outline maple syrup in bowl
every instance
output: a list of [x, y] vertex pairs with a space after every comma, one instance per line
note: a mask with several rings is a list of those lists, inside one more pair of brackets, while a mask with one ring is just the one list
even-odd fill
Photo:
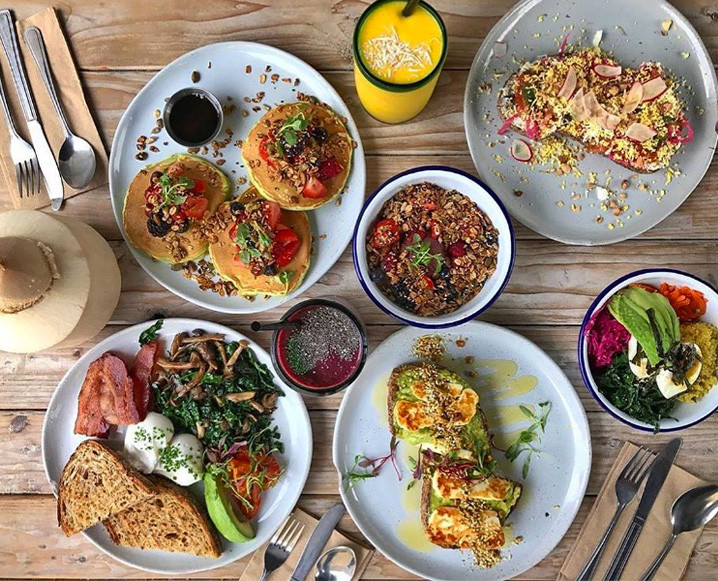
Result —
[[201, 88], [186, 88], [177, 92], [169, 98], [164, 108], [163, 119], [168, 135], [179, 144], [188, 147], [200, 147], [212, 141], [220, 132], [223, 122], [223, 113], [221, 105], [215, 96]]

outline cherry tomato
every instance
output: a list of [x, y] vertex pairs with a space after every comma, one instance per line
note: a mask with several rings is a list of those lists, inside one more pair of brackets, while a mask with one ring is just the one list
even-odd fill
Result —
[[318, 199], [326, 197], [328, 193], [328, 190], [321, 180], [316, 177], [312, 176], [306, 182], [301, 192], [303, 196], [312, 199]]
[[381, 262], [383, 270], [388, 273], [393, 271], [396, 267], [397, 263], [397, 256], [395, 252], [389, 251], [383, 258]]
[[196, 179], [195, 181], [194, 179], [194, 186], [191, 191], [194, 193], [199, 194], [204, 194], [206, 190], [206, 185], [204, 181], [200, 179]]
[[325, 160], [320, 164], [318, 176], [320, 180], [324, 181], [325, 180], [330, 179], [340, 174], [343, 170], [342, 166], [338, 162], [334, 157]]
[[288, 227], [283, 229], [279, 229], [273, 239], [272, 254], [277, 266], [281, 267], [285, 266], [291, 262], [300, 247], [300, 240], [297, 234]]
[[374, 232], [370, 242], [374, 248], [382, 248], [390, 246], [399, 242], [400, 237], [398, 224], [393, 219], [386, 219], [378, 222], [374, 227]]
[[202, 196], [189, 196], [182, 205], [183, 210], [188, 218], [193, 219], [201, 219], [208, 207], [208, 199]]
[[268, 225], [270, 229], [275, 230], [280, 221], [281, 217], [281, 207], [277, 203], [270, 201], [263, 201], [263, 214]]

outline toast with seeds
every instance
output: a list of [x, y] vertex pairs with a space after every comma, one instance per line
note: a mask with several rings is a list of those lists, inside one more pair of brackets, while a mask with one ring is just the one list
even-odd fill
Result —
[[[548, 56], [526, 63], [506, 81], [498, 96], [498, 110], [504, 124], [499, 133], [512, 129], [537, 142], [558, 134], [580, 141], [588, 152], [601, 154], [619, 164], [639, 173], [650, 173], [666, 168], [683, 144], [693, 140], [693, 131], [683, 109], [683, 104], [675, 89], [675, 84], [659, 62], [645, 62], [634, 69], [624, 67], [597, 48], [585, 48], [570, 53]], [[530, 147], [529, 154], [523, 161], [531, 161]]]

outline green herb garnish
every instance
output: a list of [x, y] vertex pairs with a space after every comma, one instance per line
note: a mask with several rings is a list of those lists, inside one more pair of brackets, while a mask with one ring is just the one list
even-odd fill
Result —
[[424, 266], [428, 268], [434, 261], [434, 275], [439, 273], [444, 263], [444, 257], [440, 254], [435, 254], [431, 253], [431, 241], [423, 241], [418, 234], [414, 234], [413, 239], [413, 244], [405, 248], [414, 256], [410, 259], [410, 263], [417, 268]]
[[288, 271], [284, 270], [286, 271], [281, 271], [278, 276], [280, 282], [283, 284], [285, 293], [288, 291], [289, 280], [290, 281], [292, 277], [292, 273]]
[[163, 319], [159, 319], [149, 327], [143, 331], [141, 333], [139, 337], [139, 344], [144, 345], [148, 343], [157, 339], [157, 333], [163, 324]]
[[535, 101], [536, 97], [536, 90], [532, 87], [522, 87], [522, 96], [525, 103], [530, 106]]
[[[305, 131], [309, 124], [309, 120], [302, 111], [296, 115], [287, 119], [277, 133], [278, 136], [282, 136], [285, 142], [290, 146], [295, 145], [298, 141], [297, 132]], [[278, 149], [278, 153], [280, 153], [281, 145]]]
[[535, 442], [540, 444], [543, 433], [544, 435], [547, 421], [552, 405], [550, 401], [538, 403], [539, 409], [538, 414], [525, 405], [520, 405], [519, 408], [526, 417], [532, 421], [531, 425], [520, 433], [517, 439], [505, 452], [505, 457], [512, 462], [518, 458], [523, 452], [527, 452], [524, 461], [522, 469], [522, 475], [525, 480], [529, 471], [532, 454], [541, 452], [534, 445]]
[[383, 466], [390, 460], [396, 472], [398, 479], [401, 480], [401, 473], [396, 462], [396, 450], [399, 442], [397, 438], [392, 436], [390, 443], [390, 450], [388, 455], [372, 459], [360, 454], [356, 455], [354, 459], [354, 465], [350, 471], [343, 476], [346, 482], [346, 492], [350, 491], [361, 481], [378, 476]]
[[181, 194], [180, 191], [189, 190], [195, 188], [195, 182], [191, 179], [184, 176], [179, 176], [173, 185], [172, 180], [165, 172], [159, 179], [159, 183], [161, 187], [161, 192], [163, 199], [159, 207], [161, 208], [167, 205], [180, 205], [186, 201], [187, 196]]

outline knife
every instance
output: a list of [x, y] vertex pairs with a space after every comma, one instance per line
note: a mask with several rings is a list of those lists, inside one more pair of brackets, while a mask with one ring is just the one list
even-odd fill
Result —
[[658, 456], [650, 473], [636, 513], [619, 546], [611, 566], [605, 576], [603, 581], [618, 581], [621, 577], [630, 556], [641, 533], [649, 513], [665, 481], [682, 443], [680, 437], [669, 441], [662, 453]]
[[344, 504], [340, 503], [333, 506], [323, 515], [309, 539], [304, 549], [297, 565], [291, 577], [291, 581], [304, 581], [319, 557], [323, 548], [330, 537], [333, 531], [345, 512]]
[[61, 208], [64, 196], [62, 181], [57, 164], [47, 139], [39, 122], [36, 107], [29, 86], [18, 48], [17, 36], [10, 10], [0, 10], [0, 40], [10, 65], [11, 73], [27, 125], [50, 200], [52, 209], [56, 211]]

